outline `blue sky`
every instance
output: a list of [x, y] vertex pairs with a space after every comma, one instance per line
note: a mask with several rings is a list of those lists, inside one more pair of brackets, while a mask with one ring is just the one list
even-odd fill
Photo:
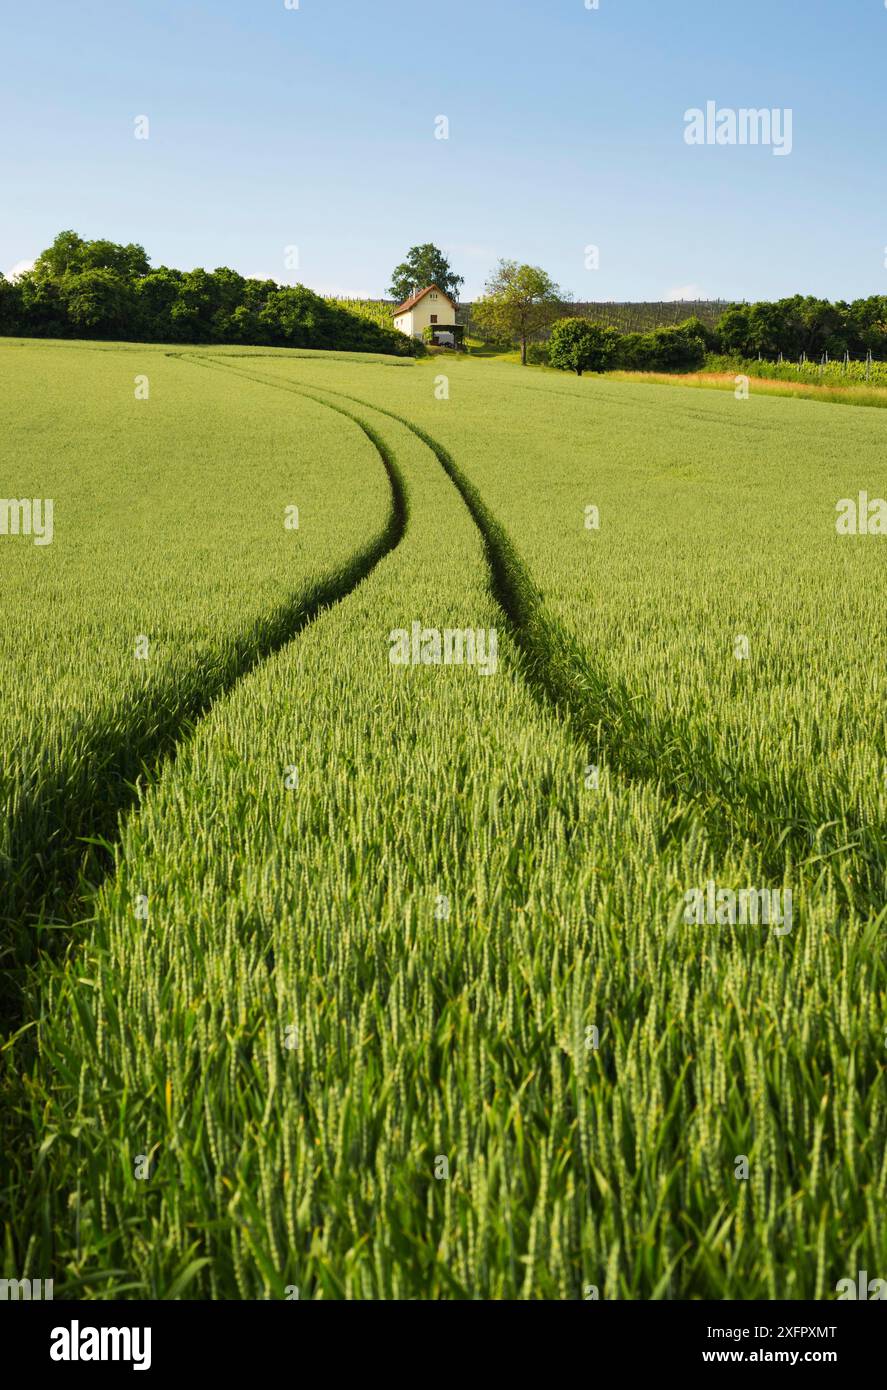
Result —
[[[843, 299], [887, 291], [887, 192], [884, 149], [887, 130], [887, 9], [882, 0], [672, 0], [602, 0], [590, 11], [583, 0], [299, 0], [298, 11], [277, 0], [53, 0], [28, 4], [2, 3], [3, 73], [0, 101], [0, 270], [31, 260], [62, 229], [143, 244], [154, 264], [221, 266], [332, 291], [381, 296], [408, 246], [430, 240], [443, 247], [475, 296], [500, 255], [542, 265], [565, 287], [583, 299], [756, 298], [803, 292]], [[762, 146], [687, 146], [683, 113], [710, 100], [721, 106], [792, 109], [792, 152], [785, 158]], [[134, 139], [136, 116], [150, 120], [150, 139]], [[449, 140], [435, 139], [435, 118], [449, 119]], [[600, 269], [585, 268], [588, 245], [599, 247]], [[285, 268], [288, 246], [298, 246], [299, 269]]]

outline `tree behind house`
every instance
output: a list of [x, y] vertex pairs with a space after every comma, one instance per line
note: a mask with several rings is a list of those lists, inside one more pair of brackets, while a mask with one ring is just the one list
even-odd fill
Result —
[[455, 302], [465, 278], [455, 274], [443, 252], [432, 243], [410, 248], [405, 261], [395, 268], [389, 292], [398, 304], [403, 303], [415, 293], [434, 284]]

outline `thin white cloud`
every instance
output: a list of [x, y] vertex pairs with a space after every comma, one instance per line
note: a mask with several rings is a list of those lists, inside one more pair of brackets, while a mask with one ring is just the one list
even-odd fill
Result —
[[35, 260], [21, 260], [14, 265], [10, 270], [6, 272], [5, 279], [10, 280], [16, 279], [21, 275], [33, 269], [35, 264]]
[[664, 294], [664, 302], [687, 300], [698, 300], [704, 297], [701, 292], [699, 286], [695, 284], [691, 284], [671, 289]]

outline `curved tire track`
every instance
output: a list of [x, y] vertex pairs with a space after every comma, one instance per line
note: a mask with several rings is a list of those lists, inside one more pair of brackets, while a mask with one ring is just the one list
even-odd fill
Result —
[[[384, 415], [406, 427], [430, 449], [462, 497], [481, 534], [491, 574], [491, 586], [522, 659], [521, 672], [535, 698], [564, 716], [590, 756], [597, 756], [626, 778], [655, 785], [667, 795], [674, 809], [660, 836], [660, 846], [686, 838], [695, 822], [700, 822], [712, 847], [720, 853], [747, 843], [758, 852], [763, 870], [773, 879], [781, 879], [788, 863], [821, 862], [847, 849], [859, 849], [860, 875], [852, 888], [841, 879], [833, 880], [848, 904], [865, 914], [878, 911], [886, 843], [877, 827], [849, 822], [839, 827], [841, 834], [823, 839], [825, 827], [786, 817], [784, 796], [763, 774], [722, 764], [708, 750], [699, 749], [690, 730], [678, 720], [656, 720], [626, 684], [594, 669], [580, 645], [544, 609], [544, 600], [506, 531], [446, 448], [423, 428], [394, 411], [326, 386], [316, 389]], [[254, 380], [304, 393], [302, 386], [229, 368]]]
[[[44, 931], [74, 926], [83, 906], [113, 866], [113, 844], [119, 837], [120, 818], [139, 800], [138, 778], [153, 777], [220, 697], [292, 640], [327, 608], [347, 597], [400, 542], [409, 523], [406, 489], [394, 452], [374, 427], [345, 407], [312, 396], [317, 403], [353, 422], [372, 443], [385, 469], [391, 489], [391, 508], [384, 528], [361, 547], [348, 562], [223, 644], [221, 659], [194, 667], [183, 681], [150, 690], [129, 705], [123, 728], [112, 712], [90, 728], [89, 755], [76, 769], [60, 766], [54, 784], [40, 784], [31, 796], [22, 795], [10, 832], [10, 856], [1, 866], [3, 984], [0, 988], [0, 1027], [13, 1030], [21, 1022], [23, 974], [38, 956]], [[95, 797], [94, 780], [102, 777], [102, 798]]]

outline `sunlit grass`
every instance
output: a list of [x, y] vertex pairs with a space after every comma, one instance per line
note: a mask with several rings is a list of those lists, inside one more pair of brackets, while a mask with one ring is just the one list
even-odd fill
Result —
[[[833, 1298], [838, 1278], [887, 1267], [885, 1080], [883, 633], [866, 616], [884, 567], [875, 550], [834, 536], [834, 500], [876, 480], [881, 452], [876, 416], [811, 410], [799, 402], [692, 397], [457, 359], [447, 400], [434, 394], [440, 360], [395, 370], [279, 354], [259, 360], [203, 352], [178, 362], [197, 422], [211, 399], [232, 401], [232, 418], [258, 400], [267, 421], [324, 420], [344, 469], [366, 439], [336, 412], [348, 408], [381, 440], [407, 492], [407, 530], [359, 586], [217, 698], [124, 822], [113, 868], [63, 958], [44, 957], [28, 978], [28, 1030], [7, 1049], [17, 1146], [5, 1146], [8, 1261], [19, 1275], [56, 1275], [57, 1293], [109, 1297], [318, 1298], [583, 1298], [591, 1285], [605, 1298]], [[412, 623], [498, 629], [502, 666], [492, 678], [467, 667], [391, 667], [388, 634]], [[792, 887], [794, 930], [686, 925], [684, 893], [705, 881]], [[185, 551], [172, 557], [186, 613], [191, 575]], [[328, 511], [324, 534], [345, 548], [344, 522]], [[365, 466], [382, 502], [385, 475], [374, 456]], [[347, 533], [353, 548], [365, 539], [372, 508]], [[733, 657], [735, 633], [750, 634], [751, 660]], [[584, 529], [587, 504], [601, 507], [600, 530]]]
[[[797, 382], [754, 376], [749, 383], [749, 391], [757, 394], [820, 401], [825, 403], [880, 407], [887, 407], [887, 387], [868, 386], [858, 383], [842, 386], [801, 381]], [[737, 377], [742, 369], [738, 368], [735, 372], [711, 372], [675, 373], [612, 371], [605, 374], [608, 379], [632, 383], [655, 384], [723, 390], [735, 392], [737, 388]]]

